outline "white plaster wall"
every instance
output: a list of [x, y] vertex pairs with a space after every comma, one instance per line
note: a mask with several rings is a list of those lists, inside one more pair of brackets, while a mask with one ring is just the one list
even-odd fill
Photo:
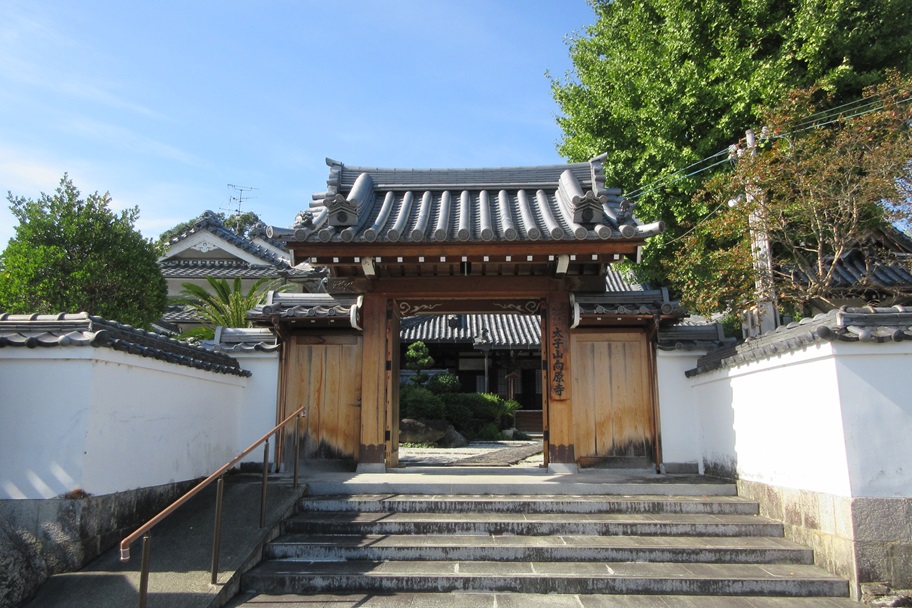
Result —
[[59, 347], [39, 349], [5, 348], [0, 351], [0, 498], [50, 498], [78, 488], [96, 495], [193, 479], [209, 474], [247, 447], [238, 445], [243, 406], [248, 378], [202, 371], [102, 348], [82, 347]]
[[[276, 420], [279, 367], [279, 352], [269, 353], [231, 354], [238, 361], [242, 369], [248, 370], [253, 374], [247, 380], [239, 413], [238, 438], [238, 454], [260, 438], [280, 421]], [[262, 462], [262, 449], [256, 449], [241, 462]], [[274, 445], [273, 439], [270, 446]]]
[[98, 349], [93, 367], [92, 406], [86, 445], [86, 469], [83, 490], [93, 494], [102, 494], [205, 477], [230, 460], [240, 451], [237, 445], [239, 417], [245, 379], [236, 376], [214, 373], [143, 358], [108, 349]]
[[0, 499], [49, 498], [63, 494], [81, 485], [84, 471], [84, 447], [88, 424], [90, 404], [91, 361], [87, 354], [90, 349], [43, 349], [29, 352], [33, 357], [22, 358], [22, 348], [2, 348], [0, 352]]
[[832, 345], [824, 344], [762, 361], [701, 375], [692, 380], [703, 447], [703, 457], [707, 464], [735, 467], [740, 478], [778, 486], [848, 496], [851, 492], [840, 402], [840, 393]]
[[912, 497], [912, 388], [912, 343], [882, 344], [835, 343], [836, 363], [843, 414], [843, 422], [852, 496], [865, 497]]
[[705, 353], [701, 351], [668, 351], [658, 350], [657, 356], [658, 396], [663, 462], [702, 465], [702, 450], [694, 392], [690, 381], [685, 375], [686, 371], [695, 367], [697, 359]]

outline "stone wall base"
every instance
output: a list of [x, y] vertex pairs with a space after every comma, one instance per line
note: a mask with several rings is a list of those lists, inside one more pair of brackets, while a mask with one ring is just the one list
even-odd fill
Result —
[[152, 517], [195, 485], [195, 480], [98, 496], [91, 496], [76, 492], [64, 497], [44, 499], [0, 500], [0, 606], [16, 607], [25, 602], [50, 575], [77, 570], [115, 545], [133, 530]]
[[757, 501], [760, 505], [761, 515], [783, 522], [786, 538], [812, 548], [818, 565], [839, 576], [848, 579], [853, 599], [861, 599], [861, 586], [878, 582], [894, 589], [912, 589], [912, 498], [889, 498], [849, 497], [778, 487], [758, 482], [737, 480], [739, 495]]

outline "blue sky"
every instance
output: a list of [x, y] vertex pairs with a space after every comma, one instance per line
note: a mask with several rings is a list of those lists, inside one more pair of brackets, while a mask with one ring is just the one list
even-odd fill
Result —
[[[149, 238], [208, 209], [224, 211], [238, 194], [228, 183], [253, 188], [242, 209], [256, 211], [265, 222], [286, 227], [325, 185], [327, 156], [352, 165], [395, 167], [467, 167], [537, 165], [564, 162], [554, 147], [560, 135], [546, 71], [562, 76], [570, 66], [565, 36], [592, 23], [595, 15], [584, 0], [406, 0], [330, 2], [308, 0], [153, 2], [3, 0], [0, 4], [0, 192], [31, 197], [53, 192], [65, 171], [83, 193], [110, 191], [116, 208], [138, 205], [140, 231]], [[4, 199], [0, 213], [0, 250], [12, 236], [14, 220]]]

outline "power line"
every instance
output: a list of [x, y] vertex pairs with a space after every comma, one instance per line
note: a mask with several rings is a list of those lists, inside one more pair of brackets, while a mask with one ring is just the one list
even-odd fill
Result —
[[[799, 128], [784, 134], [776, 135], [772, 138], [785, 138], [793, 134], [812, 129], [824, 127], [839, 121], [859, 117], [883, 108], [883, 95], [876, 95], [867, 97], [809, 115], [798, 123]], [[728, 162], [729, 147], [673, 172], [664, 177], [642, 186], [624, 194], [626, 198], [636, 199], [654, 191]], [[813, 122], [814, 117], [829, 118], [834, 112], [854, 106], [859, 106], [852, 109], [853, 113], [822, 122]], [[727, 155], [725, 160], [719, 161], [693, 172], [680, 175], [688, 170], [723, 154]], [[898, 104], [912, 103], [912, 97], [896, 102]], [[897, 90], [902, 87], [894, 87], [886, 91], [887, 94]]]
[[639, 192], [648, 188], [655, 189], [652, 188], [672, 179], [676, 175], [721, 155], [728, 155], [728, 148], [727, 148], [693, 163], [681, 169], [675, 171], [665, 177], [624, 194], [625, 197], [636, 197], [640, 196]]

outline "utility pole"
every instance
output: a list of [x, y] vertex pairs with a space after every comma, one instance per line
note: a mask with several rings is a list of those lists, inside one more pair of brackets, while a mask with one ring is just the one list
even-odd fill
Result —
[[[771, 247], [768, 235], [764, 229], [765, 221], [762, 206], [750, 212], [749, 221], [751, 244], [757, 301], [756, 309], [745, 312], [751, 317], [742, 321], [742, 330], [745, 338], [752, 337], [774, 330], [779, 324], [776, 297], [773, 277]], [[747, 150], [752, 157], [756, 154], [756, 139], [753, 131], [749, 129], [746, 133]], [[755, 200], [755, 196], [761, 196], [752, 185], [748, 185], [745, 194], [746, 202], [751, 205]]]

